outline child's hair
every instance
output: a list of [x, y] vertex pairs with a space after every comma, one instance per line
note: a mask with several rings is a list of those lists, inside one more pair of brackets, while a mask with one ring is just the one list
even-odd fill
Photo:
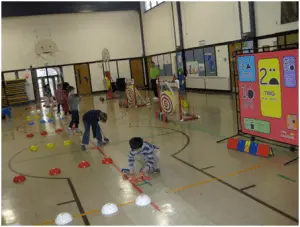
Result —
[[76, 89], [72, 86], [69, 86], [67, 89], [69, 93], [75, 90]]
[[106, 122], [107, 120], [107, 114], [101, 111], [100, 110], [99, 117], [101, 121]]
[[142, 138], [140, 137], [134, 137], [130, 139], [129, 144], [131, 149], [134, 150], [141, 148], [143, 146], [143, 142], [144, 142]]
[[63, 90], [68, 90], [66, 89], [70, 86], [68, 82], [64, 82], [63, 85]]

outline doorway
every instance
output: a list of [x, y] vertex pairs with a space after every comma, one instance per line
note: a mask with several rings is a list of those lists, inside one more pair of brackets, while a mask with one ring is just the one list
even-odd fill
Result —
[[149, 86], [147, 87], [152, 88], [151, 82], [151, 78], [150, 74], [151, 76], [152, 61], [152, 57], [147, 57], [147, 61], [146, 59], [147, 63], [148, 75], [149, 75], [148, 82]]
[[135, 59], [130, 61], [131, 74], [134, 81], [136, 87], [144, 88], [145, 86], [144, 77], [143, 68], [143, 64], [142, 59]]
[[36, 76], [33, 78], [35, 78], [37, 87], [38, 87], [38, 90], [36, 94], [37, 101], [44, 102], [48, 99], [47, 98], [45, 94], [45, 91], [44, 86], [49, 84], [51, 93], [51, 97], [55, 95], [55, 90], [57, 89], [57, 85], [62, 83], [63, 81], [61, 70], [59, 67], [49, 67], [47, 68], [40, 68], [35, 70]]
[[89, 65], [87, 64], [76, 64], [78, 65], [74, 65], [74, 69], [75, 73], [76, 82], [78, 90], [78, 93], [81, 95], [86, 95], [91, 94], [91, 83]]

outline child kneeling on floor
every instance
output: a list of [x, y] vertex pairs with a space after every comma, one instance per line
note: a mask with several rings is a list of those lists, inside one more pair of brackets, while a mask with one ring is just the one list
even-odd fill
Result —
[[86, 147], [89, 143], [90, 135], [90, 127], [92, 127], [93, 137], [97, 139], [97, 146], [101, 146], [105, 145], [106, 141], [105, 143], [102, 139], [102, 134], [101, 129], [98, 123], [100, 121], [105, 123], [107, 120], [107, 114], [99, 110], [90, 110], [83, 115], [83, 121], [85, 130], [83, 135], [81, 149], [84, 151], [86, 151]]
[[146, 166], [144, 166], [141, 170], [142, 173], [146, 173], [150, 172], [159, 173], [160, 171], [158, 164], [159, 160], [159, 148], [154, 145], [149, 143], [145, 141], [140, 137], [132, 137], [134, 138], [130, 139], [129, 143], [131, 150], [128, 159], [130, 171], [130, 174], [134, 174], [135, 170], [134, 166], [135, 158], [136, 157], [138, 157], [144, 159]]
[[73, 134], [72, 129], [73, 124], [75, 124], [76, 133], [80, 133], [82, 131], [78, 128], [79, 124], [79, 104], [81, 99], [79, 95], [77, 94], [75, 94], [75, 88], [71, 86], [69, 88], [68, 104], [69, 110], [71, 113], [71, 121], [69, 125], [68, 130], [69, 134]]

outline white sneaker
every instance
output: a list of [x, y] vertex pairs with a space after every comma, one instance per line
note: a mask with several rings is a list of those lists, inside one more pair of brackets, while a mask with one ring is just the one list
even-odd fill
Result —
[[76, 130], [76, 133], [81, 133], [81, 131], [78, 127]]
[[68, 127], [68, 132], [69, 134], [73, 134], [72, 128]]
[[153, 100], [158, 100], [158, 97], [153, 97]]

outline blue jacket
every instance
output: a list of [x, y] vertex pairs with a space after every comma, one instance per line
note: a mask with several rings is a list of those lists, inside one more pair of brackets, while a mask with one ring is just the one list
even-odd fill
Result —
[[100, 112], [102, 111], [98, 110], [91, 110], [87, 112], [83, 115], [83, 120], [84, 122], [88, 122], [89, 124], [93, 125], [97, 124], [100, 119]]

